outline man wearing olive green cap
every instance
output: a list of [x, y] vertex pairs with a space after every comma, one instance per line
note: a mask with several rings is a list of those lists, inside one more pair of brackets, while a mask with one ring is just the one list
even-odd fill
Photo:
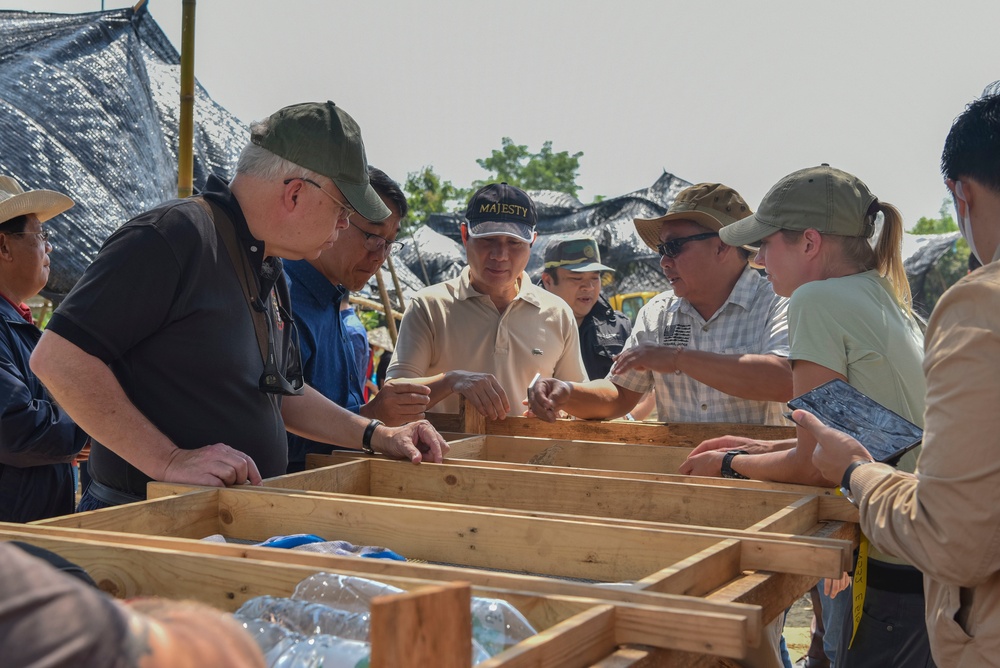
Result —
[[561, 410], [581, 418], [615, 418], [629, 413], [644, 393], [654, 388], [659, 420], [670, 422], [721, 422], [782, 424], [782, 403], [791, 398], [791, 371], [787, 360], [788, 350], [786, 300], [775, 295], [766, 280], [748, 265], [748, 252], [727, 245], [719, 239], [719, 229], [752, 213], [737, 192], [721, 184], [704, 183], [692, 186], [679, 193], [664, 217], [634, 220], [640, 239], [660, 253], [660, 266], [673, 289], [657, 296], [640, 310], [632, 334], [606, 379], [573, 384], [551, 378], [537, 380], [530, 398], [532, 413], [543, 419], [553, 421]]
[[609, 302], [601, 294], [601, 284], [602, 272], [615, 272], [612, 268], [602, 264], [597, 242], [589, 236], [577, 236], [550, 242], [544, 252], [544, 269], [541, 279], [544, 289], [563, 298], [573, 311], [579, 330], [581, 351], [588, 376], [592, 379], [604, 378], [611, 368], [614, 356], [620, 353], [632, 329], [631, 321], [623, 313], [613, 310]]
[[439, 461], [448, 447], [428, 423], [420, 421], [395, 429], [345, 411], [303, 383], [296, 328], [280, 259], [314, 259], [334, 243], [354, 212], [378, 222], [390, 212], [369, 184], [365, 148], [357, 122], [332, 102], [291, 105], [253, 126], [230, 185], [212, 175], [202, 196], [163, 204], [123, 225], [107, 240], [91, 266], [57, 310], [31, 358], [31, 367], [60, 404], [94, 439], [89, 469], [94, 479], [81, 500], [80, 511], [144, 499], [146, 482], [156, 480], [217, 486], [238, 485], [285, 473], [287, 458], [286, 430], [314, 440], [401, 458]]

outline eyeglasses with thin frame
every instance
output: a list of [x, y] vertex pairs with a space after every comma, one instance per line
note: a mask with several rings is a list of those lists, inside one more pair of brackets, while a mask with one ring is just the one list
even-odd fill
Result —
[[404, 246], [404, 242], [394, 241], [390, 241], [384, 237], [366, 231], [352, 221], [348, 220], [348, 223], [362, 233], [365, 237], [364, 246], [367, 251], [374, 253], [381, 253], [384, 255], [397, 254]]
[[357, 213], [353, 207], [330, 194], [319, 184], [312, 180], [304, 177], [292, 177], [282, 181], [286, 185], [295, 180], [300, 180], [313, 186], [318, 189], [335, 203], [341, 207], [341, 210], [338, 214], [337, 219], [345, 218], [349, 221], [350, 217]]
[[44, 230], [40, 232], [28, 232], [24, 231], [20, 232], [15, 232], [7, 233], [11, 236], [34, 236], [44, 244], [49, 242], [50, 237], [50, 233], [48, 230]]
[[683, 251], [683, 247], [687, 242], [702, 240], [720, 236], [717, 232], [707, 232], [689, 236], [671, 239], [661, 243], [656, 247], [661, 257], [675, 258]]

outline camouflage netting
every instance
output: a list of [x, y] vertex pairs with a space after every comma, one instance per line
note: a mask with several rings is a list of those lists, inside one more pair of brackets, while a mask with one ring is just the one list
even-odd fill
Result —
[[[130, 217], [176, 195], [179, 98], [179, 55], [145, 8], [78, 14], [53, 14], [0, 11], [0, 136], [4, 145], [0, 155], [0, 173], [14, 175], [27, 189], [48, 188], [70, 194], [77, 206], [47, 224], [53, 235], [52, 270], [44, 295], [57, 300], [75, 284], [107, 236]], [[244, 126], [197, 85], [195, 103], [194, 188], [202, 188], [209, 173], [231, 178], [238, 154], [248, 135]]]

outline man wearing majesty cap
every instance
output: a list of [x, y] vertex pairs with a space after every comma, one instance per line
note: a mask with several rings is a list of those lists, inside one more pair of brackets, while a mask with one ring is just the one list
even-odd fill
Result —
[[749, 266], [747, 251], [722, 244], [718, 230], [752, 213], [737, 191], [717, 183], [702, 183], [681, 191], [662, 218], [635, 220], [637, 232], [646, 244], [660, 253], [660, 265], [672, 288], [647, 303], [638, 315], [634, 331], [607, 378], [581, 383], [545, 378], [536, 383], [530, 400], [533, 414], [552, 422], [561, 410], [581, 418], [615, 418], [627, 414], [647, 391], [654, 387], [659, 420], [670, 422], [721, 422], [782, 424], [782, 402], [791, 398], [791, 371], [788, 363], [787, 300], [775, 295], [765, 279]]
[[202, 196], [167, 202], [129, 221], [109, 237], [91, 266], [54, 314], [31, 359], [31, 367], [65, 409], [95, 439], [89, 465], [93, 480], [79, 503], [82, 510], [144, 499], [146, 482], [156, 480], [219, 486], [252, 483], [285, 472], [287, 456], [286, 430], [319, 441], [420, 461], [425, 458], [439, 461], [447, 445], [426, 421], [394, 429], [349, 413], [303, 383], [295, 325], [280, 259], [313, 259], [333, 245], [355, 211], [370, 220], [383, 220], [390, 212], [369, 184], [366, 157], [359, 127], [343, 109], [330, 102], [292, 105], [253, 125], [230, 185], [211, 175]]
[[590, 236], [575, 236], [550, 242], [544, 252], [544, 269], [541, 279], [543, 287], [548, 291], [564, 299], [573, 311], [579, 330], [582, 356], [588, 376], [592, 379], [605, 378], [613, 363], [613, 357], [621, 351], [632, 329], [631, 321], [622, 313], [612, 309], [610, 303], [601, 294], [601, 284], [602, 272], [615, 272], [612, 268], [602, 264], [598, 243]]
[[68, 196], [49, 190], [24, 191], [18, 181], [9, 176], [0, 176], [0, 298], [0, 362], [4, 371], [0, 375], [0, 393], [3, 397], [0, 436], [0, 521], [28, 522], [73, 512], [75, 499], [71, 460], [86, 444], [87, 436], [52, 399], [28, 366], [28, 360], [41, 335], [25, 302], [38, 294], [48, 280], [51, 244], [43, 223], [72, 207], [75, 203]]
[[581, 356], [578, 330], [571, 311], [563, 300], [533, 285], [525, 271], [535, 237], [536, 211], [532, 199], [519, 188], [502, 183], [484, 186], [471, 197], [461, 231], [469, 263], [459, 277], [417, 292], [402, 321], [395, 352], [386, 374], [388, 379], [406, 378], [431, 387], [430, 406], [444, 412], [458, 413], [458, 395], [464, 396], [481, 414], [494, 419], [521, 414], [526, 389], [536, 373], [579, 382], [587, 378]]

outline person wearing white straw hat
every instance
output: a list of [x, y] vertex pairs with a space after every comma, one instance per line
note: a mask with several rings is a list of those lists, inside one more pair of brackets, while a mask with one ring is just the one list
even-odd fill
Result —
[[43, 223], [74, 206], [73, 200], [63, 194], [49, 190], [25, 191], [14, 177], [0, 175], [0, 298], [0, 389], [2, 408], [0, 439], [0, 521], [28, 522], [73, 512], [75, 495], [71, 465], [73, 458], [85, 445], [87, 436], [50, 397], [42, 384], [30, 370], [28, 360], [41, 335], [25, 302], [39, 293], [48, 280], [51, 244]]

